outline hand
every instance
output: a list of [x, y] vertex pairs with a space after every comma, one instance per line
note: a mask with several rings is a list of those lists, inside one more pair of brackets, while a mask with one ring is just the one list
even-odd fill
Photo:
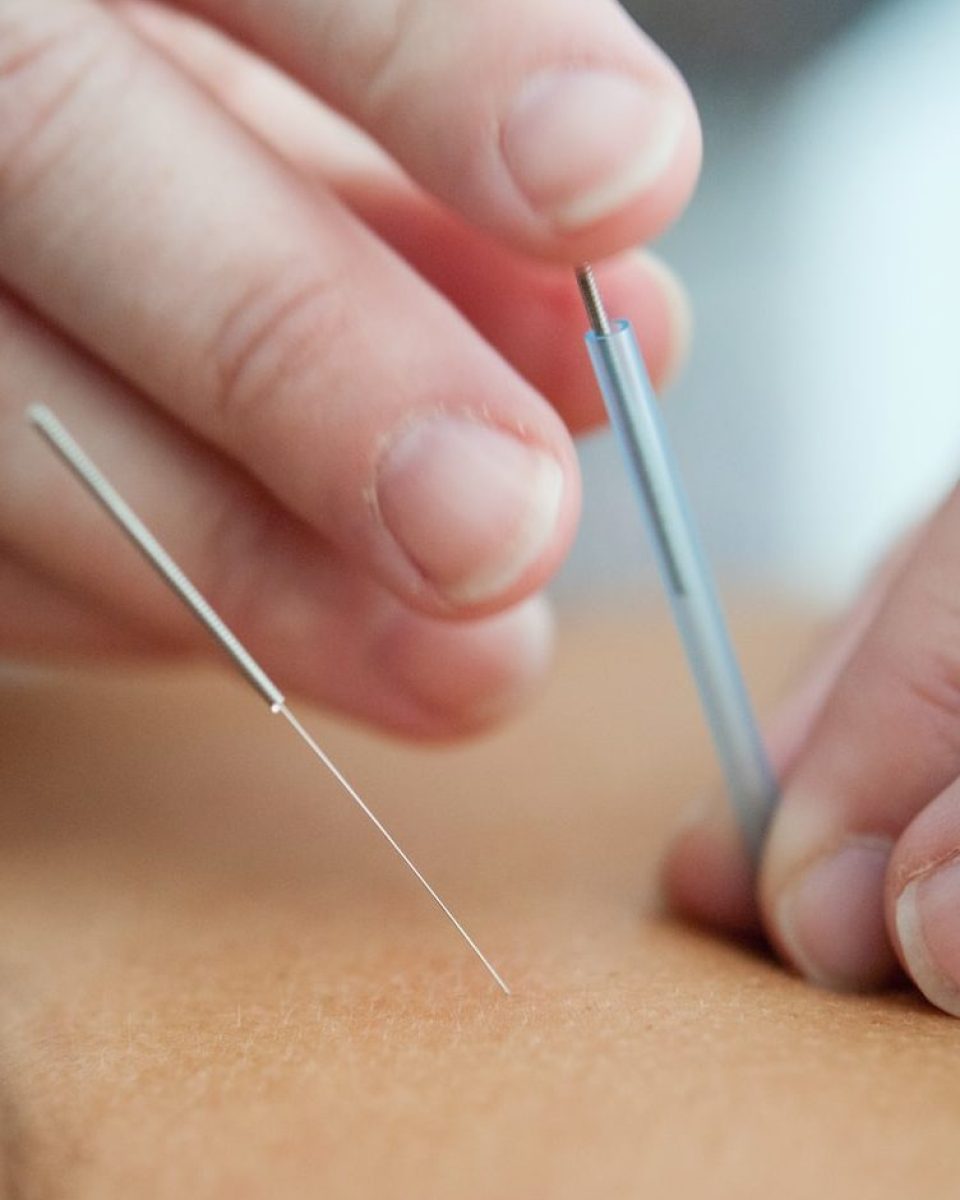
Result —
[[955, 491], [925, 527], [891, 557], [821, 661], [770, 728], [771, 742], [785, 785], [781, 806], [773, 821], [755, 891], [733, 826], [720, 801], [679, 836], [665, 868], [667, 891], [676, 906], [699, 919], [736, 931], [764, 927], [780, 954], [809, 979], [840, 989], [869, 989], [891, 981], [902, 967], [933, 1004], [960, 1016], [960, 552], [960, 491]]
[[[282, 683], [344, 710], [411, 734], [451, 734], [498, 716], [546, 664], [549, 616], [537, 594], [563, 556], [576, 521], [579, 488], [570, 433], [599, 420], [570, 265], [646, 241], [681, 209], [695, 181], [700, 153], [696, 113], [679, 75], [611, 0], [356, 0], [189, 0], [187, 15], [159, 5], [68, 0], [0, 0], [0, 652], [25, 654], [194, 651], [207, 642], [21, 421], [28, 402], [47, 402], [59, 413], [218, 608]], [[633, 311], [656, 379], [670, 369], [683, 335], [677, 287], [654, 260], [633, 252], [608, 267], [602, 282], [614, 307]]]

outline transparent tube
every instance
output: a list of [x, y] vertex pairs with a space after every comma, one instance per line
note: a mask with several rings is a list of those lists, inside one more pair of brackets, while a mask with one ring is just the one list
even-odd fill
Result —
[[777, 784], [764, 747], [718, 599], [716, 588], [701, 548], [636, 338], [628, 321], [614, 321], [609, 334], [588, 333], [585, 340], [608, 412], [630, 471], [674, 615], [717, 752], [728, 795], [752, 857], [756, 862], [777, 796]]

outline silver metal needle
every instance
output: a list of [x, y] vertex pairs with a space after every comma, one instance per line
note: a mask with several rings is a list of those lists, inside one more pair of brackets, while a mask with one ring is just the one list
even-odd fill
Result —
[[396, 853], [458, 932], [504, 994], [510, 995], [510, 989], [451, 910], [388, 830], [289, 708], [282, 692], [219, 616], [146, 526], [82, 449], [53, 412], [44, 405], [32, 405], [27, 410], [28, 421], [84, 486], [121, 528], [130, 540], [225, 650], [251, 685], [268, 704], [272, 713], [282, 715], [300, 738], [327, 769]]
[[342, 773], [286, 705], [282, 703], [277, 710], [287, 721], [333, 775], [360, 809], [373, 824], [413, 874], [458, 932], [505, 994], [510, 995], [510, 989], [503, 979], [444, 901], [376, 815], [369, 807]]
[[592, 268], [589, 264], [582, 264], [576, 271], [576, 277], [591, 326], [595, 334], [602, 336], [609, 336], [611, 332], [611, 327], [604, 303], [596, 282]]

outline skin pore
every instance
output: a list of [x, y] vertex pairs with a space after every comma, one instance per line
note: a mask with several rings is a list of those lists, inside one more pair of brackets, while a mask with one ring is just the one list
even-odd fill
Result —
[[[960, 1110], [951, 1067], [957, 1027], [910, 996], [840, 997], [805, 986], [753, 946], [720, 942], [662, 915], [656, 896], [657, 865], [684, 802], [710, 781], [711, 757], [680, 656], [665, 622], [608, 617], [581, 624], [562, 643], [559, 673], [538, 705], [510, 731], [458, 749], [411, 749], [309, 716], [323, 743], [450, 903], [515, 990], [502, 998], [398, 863], [294, 739], [231, 679], [140, 671], [51, 677], [10, 673], [0, 681], [0, 982], [0, 1047], [8, 1196], [39, 1197], [351, 1197], [631, 1197], [649, 1187], [670, 1196], [759, 1195], [854, 1194], [868, 1173], [876, 1197], [950, 1186], [958, 1164], [954, 1133]], [[792, 670], [783, 648], [809, 641], [797, 621], [756, 614], [736, 632], [764, 708]]]

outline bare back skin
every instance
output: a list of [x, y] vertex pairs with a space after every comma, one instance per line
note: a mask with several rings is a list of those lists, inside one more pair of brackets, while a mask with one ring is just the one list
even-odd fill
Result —
[[[464, 748], [412, 749], [311, 717], [322, 741], [464, 919], [515, 991], [503, 998], [390, 853], [286, 729], [240, 687], [218, 676], [139, 671], [42, 677], [11, 672], [0, 679], [0, 1083], [5, 1197], [146, 1197], [573, 1200], [578, 1198], [952, 1195], [959, 1163], [958, 1027], [904, 992], [874, 997], [831, 995], [795, 979], [757, 947], [722, 942], [662, 914], [656, 896], [657, 861], [685, 803], [710, 781], [712, 768], [692, 689], [667, 623], [610, 616], [585, 622], [566, 636], [559, 671], [540, 703], [509, 731]], [[763, 618], [740, 630], [746, 666], [763, 706], [781, 690], [801, 641], [796, 621]]]

